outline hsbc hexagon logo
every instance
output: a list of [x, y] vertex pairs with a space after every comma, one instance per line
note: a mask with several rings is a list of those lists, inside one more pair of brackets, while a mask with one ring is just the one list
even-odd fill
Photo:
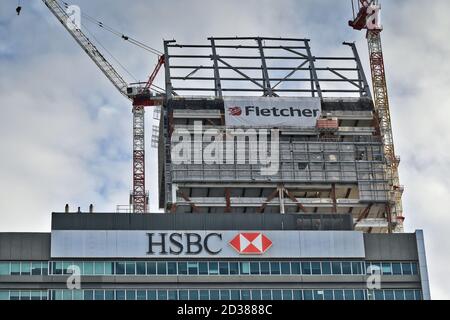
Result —
[[240, 233], [233, 238], [229, 243], [239, 254], [264, 254], [272, 245], [272, 241], [266, 236], [262, 233], [254, 232], [246, 232], [244, 233]]
[[229, 107], [228, 110], [230, 115], [233, 116], [240, 116], [242, 115], [242, 111], [241, 107], [237, 106], [232, 106], [234, 107]]

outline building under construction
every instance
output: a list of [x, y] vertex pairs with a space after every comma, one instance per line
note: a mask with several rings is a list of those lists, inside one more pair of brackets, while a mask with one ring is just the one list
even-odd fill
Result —
[[[133, 189], [129, 206], [110, 213], [71, 213], [67, 207], [65, 212], [53, 213], [51, 234], [0, 234], [0, 300], [340, 300], [421, 300], [430, 298], [423, 232], [403, 233], [402, 191], [397, 172], [399, 162], [394, 151], [380, 35], [381, 28], [368, 27], [377, 4], [362, 1], [351, 25], [355, 29], [367, 29], [372, 80], [371, 86], [354, 43], [344, 43], [339, 57], [316, 53], [309, 39], [258, 37], [209, 38], [200, 44], [180, 44], [174, 40], [164, 41], [157, 67], [146, 83], [127, 85], [80, 29], [65, 28], [120, 92], [133, 101]], [[144, 111], [146, 107], [154, 108], [160, 125], [153, 128], [152, 145], [158, 148], [159, 166], [153, 177], [158, 176], [160, 213], [148, 213], [148, 198], [145, 187], [145, 156]], [[43, 1], [64, 26], [68, 16], [57, 1]], [[164, 70], [165, 90], [156, 94], [151, 89], [159, 69]]]
[[[393, 184], [383, 147], [370, 88], [354, 43], [346, 43], [349, 55], [342, 57], [326, 57], [313, 55], [309, 39], [253, 38], [210, 38], [207, 45], [189, 45], [165, 42], [166, 102], [164, 110], [160, 148], [160, 203], [169, 213], [282, 213], [352, 214], [356, 230], [381, 233], [402, 228], [401, 200], [392, 189], [401, 187]], [[183, 163], [175, 164], [171, 162], [171, 134], [176, 129], [192, 132], [191, 142], [206, 146], [210, 141], [195, 141], [193, 124], [201, 124], [204, 130], [215, 128], [224, 136], [230, 128], [226, 120], [230, 110], [226, 99], [238, 96], [244, 105], [267, 101], [274, 106], [288, 102], [300, 105], [306, 101], [316, 100], [321, 112], [313, 124], [300, 121], [279, 126], [279, 170], [273, 175], [261, 175], [261, 164], [209, 164]], [[247, 156], [258, 151], [248, 142], [243, 150]], [[260, 128], [257, 122], [240, 126], [246, 128]], [[188, 159], [195, 159], [196, 148]]]

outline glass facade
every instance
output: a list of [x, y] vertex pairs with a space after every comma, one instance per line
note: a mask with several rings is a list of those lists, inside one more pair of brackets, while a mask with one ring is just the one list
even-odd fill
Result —
[[37, 291], [0, 291], [0, 300], [114, 300], [422, 300], [422, 295], [420, 290], [399, 289], [397, 290], [374, 290], [352, 289], [259, 289], [249, 288], [247, 289], [181, 289], [177, 290], [163, 289], [122, 289], [100, 290], [59, 290]]
[[312, 275], [362, 275], [371, 274], [379, 270], [384, 275], [418, 275], [418, 267], [416, 262], [375, 262], [353, 261], [234, 261], [194, 261], [187, 261], [65, 261], [37, 262], [0, 262], [0, 275], [20, 275], [24, 276], [37, 275], [65, 275], [70, 274], [69, 270], [78, 267], [82, 275], [88, 276], [99, 275], [116, 275], [121, 276], [134, 275], [206, 275], [219, 275], [223, 276], [230, 275], [301, 275], [305, 276]]

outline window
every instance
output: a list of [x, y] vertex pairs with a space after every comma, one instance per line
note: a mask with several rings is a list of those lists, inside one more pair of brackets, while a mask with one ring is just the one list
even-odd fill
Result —
[[333, 300], [333, 290], [324, 290], [324, 300]]
[[94, 295], [94, 299], [97, 300], [105, 300], [105, 294], [104, 290], [95, 290]]
[[157, 274], [160, 275], [166, 275], [167, 273], [167, 268], [165, 267], [167, 267], [165, 262], [157, 262]]
[[416, 263], [412, 263], [412, 274], [414, 275], [418, 275], [418, 267]]
[[168, 299], [167, 292], [166, 290], [158, 290], [157, 293], [158, 300], [166, 300]]
[[312, 290], [303, 290], [303, 296], [304, 300], [313, 300], [313, 294]]
[[[41, 275], [42, 271], [42, 263], [40, 262], [33, 262], [31, 265], [31, 275]], [[1, 271], [0, 273], [1, 275]]]
[[95, 273], [97, 275], [103, 275], [105, 272], [105, 266], [104, 262], [96, 262], [94, 263]]
[[41, 266], [42, 268], [42, 275], [48, 275], [48, 262], [43, 262]]
[[176, 290], [169, 290], [168, 293], [168, 300], [178, 300], [178, 295]]
[[127, 290], [126, 293], [126, 300], [136, 300], [136, 291], [134, 290]]
[[[20, 275], [20, 263], [11, 263], [11, 275]], [[62, 274], [62, 269], [61, 272], [60, 274]]]
[[218, 263], [216, 262], [209, 262], [209, 274], [212, 275], [218, 275], [219, 271], [218, 270]]
[[129, 275], [135, 275], [136, 273], [136, 264], [133, 262], [126, 262], [126, 274]]
[[208, 275], [208, 263], [206, 262], [200, 262], [198, 263], [199, 267], [199, 274], [202, 275]]
[[156, 290], [147, 290], [147, 300], [156, 300]]
[[20, 300], [30, 300], [31, 298], [31, 292], [29, 291], [22, 291], [20, 294]]
[[[252, 299], [253, 300], [261, 300], [262, 297], [261, 292], [260, 290], [253, 290], [251, 291]], [[414, 297], [414, 294], [413, 295]]]
[[198, 273], [198, 263], [194, 262], [189, 262], [187, 263], [188, 273], [190, 275], [197, 275]]
[[177, 273], [177, 263], [175, 262], [168, 262], [167, 265], [167, 273], [170, 275], [176, 275]]
[[0, 291], [0, 301], [9, 300], [9, 291]]
[[189, 295], [187, 290], [180, 290], [179, 293], [179, 299], [182, 300], [187, 300], [189, 299]]
[[382, 290], [375, 290], [374, 293], [374, 299], [377, 300], [384, 300], [384, 294]]
[[302, 291], [300, 290], [293, 290], [293, 299], [296, 300], [302, 300], [303, 298]]
[[229, 263], [230, 275], [235, 275], [239, 274], [239, 264], [236, 262], [231, 262]]
[[392, 267], [391, 263], [382, 263], [382, 274], [385, 275], [392, 275]]
[[415, 298], [415, 300], [422, 300], [422, 294], [420, 290], [414, 290]]
[[84, 293], [84, 300], [94, 300], [94, 294], [93, 290], [85, 290]]
[[410, 275], [412, 274], [412, 270], [411, 263], [402, 263], [402, 267], [403, 275]]
[[93, 262], [84, 262], [83, 265], [83, 270], [85, 275], [93, 275], [94, 273], [94, 266]]
[[[19, 300], [20, 298], [20, 292], [18, 291], [11, 291], [10, 294], [10, 300]], [[60, 299], [56, 299], [59, 297], [56, 297], [55, 300], [61, 300], [61, 298]], [[62, 297], [62, 291], [61, 293], [61, 297]], [[60, 291], [59, 289], [58, 291]]]
[[281, 274], [286, 275], [291, 274], [290, 265], [290, 263], [288, 262], [281, 262]]
[[137, 300], [146, 300], [146, 291], [144, 290], [137, 290]]
[[270, 266], [269, 262], [261, 262], [260, 265], [260, 271], [262, 275], [269, 275], [270, 273]]
[[156, 273], [156, 263], [154, 262], [148, 262], [146, 263], [147, 269], [147, 274], [150, 275], [155, 275]]
[[311, 273], [311, 263], [309, 262], [302, 262], [301, 264], [302, 274], [305, 275], [310, 275]]
[[244, 300], [251, 300], [250, 290], [241, 290], [241, 299]]
[[270, 300], [272, 299], [271, 290], [263, 290], [261, 291], [262, 299], [263, 300]]
[[198, 290], [189, 290], [189, 300], [197, 300], [199, 299]]
[[220, 262], [219, 265], [219, 274], [222, 275], [228, 275], [229, 273], [228, 263], [226, 262]]
[[349, 262], [342, 262], [342, 272], [344, 275], [348, 275], [352, 274], [351, 269], [351, 263]]
[[260, 264], [257, 262], [251, 262], [250, 265], [250, 273], [253, 275], [258, 275], [260, 272]]
[[399, 263], [392, 263], [392, 274], [395, 275], [401, 275], [401, 264]]
[[145, 275], [146, 273], [146, 269], [145, 262], [136, 262], [136, 274], [141, 275]]
[[26, 262], [22, 262], [21, 265], [21, 275], [31, 275], [31, 263]]
[[220, 299], [223, 300], [230, 300], [230, 291], [228, 290], [220, 290]]
[[364, 290], [355, 290], [355, 300], [364, 300]]
[[272, 293], [272, 299], [275, 300], [282, 300], [282, 291], [280, 290], [273, 290]]
[[272, 276], [273, 275], [279, 275], [280, 273], [280, 266], [279, 262], [270, 262], [270, 267]]
[[[72, 290], [72, 299], [78, 301], [83, 300], [83, 291], [81, 290]], [[112, 299], [111, 299], [109, 300], [114, 300]]]
[[300, 263], [298, 262], [294, 262], [292, 263], [291, 264], [291, 270], [292, 274], [297, 275], [301, 274], [300, 265]]
[[385, 300], [394, 300], [394, 291], [392, 290], [385, 290], [384, 292], [385, 296]]
[[[112, 290], [105, 290], [105, 300], [114, 300], [114, 291]], [[74, 293], [75, 295], [75, 290]]]
[[405, 290], [405, 300], [414, 300], [414, 291], [412, 290]]
[[219, 300], [219, 290], [211, 290], [210, 293], [210, 300]]
[[323, 262], [321, 263], [322, 269], [322, 274], [325, 275], [331, 275], [331, 263], [329, 262]]
[[182, 275], [186, 275], [187, 273], [187, 263], [185, 262], [178, 262], [178, 274]]
[[395, 290], [394, 293], [395, 300], [405, 300], [404, 291], [405, 290]]
[[354, 294], [353, 290], [344, 290], [344, 294], [345, 300], [355, 300], [354, 298]]
[[334, 299], [337, 300], [344, 300], [344, 294], [343, 290], [334, 290]]
[[[41, 292], [39, 291], [31, 291], [31, 300], [41, 300]], [[414, 294], [413, 295], [414, 297]]]
[[200, 290], [200, 300], [209, 300], [209, 291], [207, 290]]
[[359, 275], [363, 274], [361, 264], [360, 262], [352, 262], [352, 274], [355, 275]]
[[315, 275], [320, 275], [321, 273], [321, 266], [319, 262], [312, 262], [311, 265], [312, 274]]
[[314, 290], [313, 293], [313, 299], [316, 300], [324, 300], [324, 290]]
[[241, 262], [240, 265], [240, 274], [242, 275], [246, 275], [250, 274], [250, 263], [248, 262]]
[[238, 290], [231, 290], [231, 300], [240, 300], [240, 291]]
[[331, 264], [332, 270], [332, 274], [334, 275], [338, 275], [342, 274], [341, 265], [341, 263], [339, 262], [332, 262]]

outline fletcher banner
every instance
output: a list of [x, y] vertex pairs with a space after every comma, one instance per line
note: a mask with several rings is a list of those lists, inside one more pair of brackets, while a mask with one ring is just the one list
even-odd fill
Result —
[[236, 127], [315, 127], [317, 120], [321, 114], [321, 103], [320, 98], [304, 97], [224, 97], [225, 121], [227, 126]]

